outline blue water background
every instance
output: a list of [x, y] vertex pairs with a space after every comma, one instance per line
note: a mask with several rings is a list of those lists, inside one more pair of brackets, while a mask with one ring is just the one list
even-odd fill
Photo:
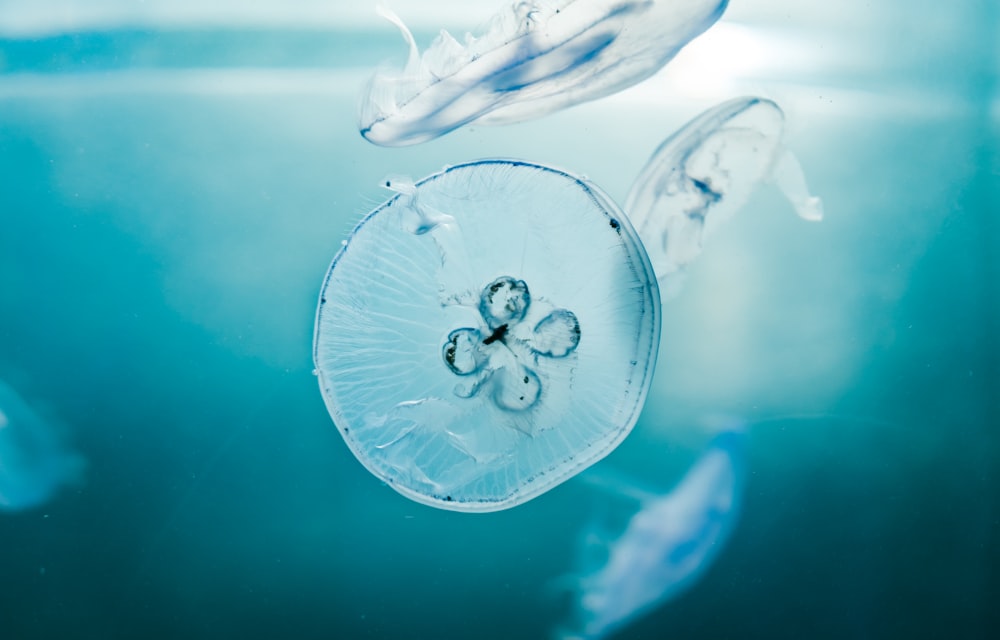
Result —
[[360, 217], [387, 196], [377, 185], [389, 173], [420, 177], [455, 162], [496, 155], [550, 163], [587, 176], [622, 202], [633, 178], [660, 140], [703, 109], [736, 95], [758, 93], [780, 102], [789, 117], [788, 141], [828, 214], [820, 225], [799, 221], [775, 190], [763, 189], [706, 250], [679, 297], [665, 304], [663, 343], [649, 402], [633, 434], [606, 462], [668, 489], [709, 440], [699, 421], [712, 412], [741, 416], [751, 424], [750, 474], [742, 514], [728, 546], [697, 587], [622, 631], [620, 638], [987, 638], [999, 625], [1000, 430], [1000, 225], [1000, 181], [997, 7], [988, 0], [949, 4], [893, 2], [897, 11], [877, 11], [825, 28], [809, 23], [800, 4], [747, 27], [796, 42], [823, 64], [761, 66], [717, 87], [704, 67], [549, 117], [501, 129], [474, 126], [413, 149], [377, 149], [357, 135], [355, 109], [359, 87], [374, 64], [405, 53], [392, 29], [131, 27], [55, 34], [0, 34], [0, 377], [61, 429], [89, 463], [85, 479], [39, 510], [0, 515], [0, 638], [542, 638], [564, 620], [569, 605], [559, 585], [573, 568], [575, 538], [591, 517], [592, 489], [572, 481], [518, 508], [494, 514], [455, 514], [414, 504], [384, 486], [355, 460], [330, 422], [311, 369], [310, 349], [317, 292], [329, 260]]

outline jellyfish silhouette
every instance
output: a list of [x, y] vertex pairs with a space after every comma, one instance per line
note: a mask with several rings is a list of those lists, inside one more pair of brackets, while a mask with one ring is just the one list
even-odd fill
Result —
[[431, 140], [471, 122], [482, 124], [507, 124], [531, 119], [580, 103], [615, 93], [648, 78], [665, 65], [689, 42], [716, 22], [725, 10], [729, 0], [563, 0], [559, 2], [515, 1], [491, 20], [481, 36], [466, 35], [463, 45], [444, 30], [421, 56], [413, 36], [397, 16], [381, 6], [378, 11], [399, 28], [410, 48], [409, 60], [401, 72], [382, 71], [373, 76], [363, 96], [359, 114], [359, 131], [370, 142], [387, 146], [404, 146]]
[[407, 497], [432, 506], [459, 511], [492, 511], [512, 507], [543, 493], [610, 453], [630, 432], [643, 406], [655, 364], [661, 326], [658, 287], [649, 260], [628, 220], [602, 191], [583, 179], [551, 167], [519, 161], [483, 160], [451, 167], [422, 180], [388, 179], [386, 186], [398, 193], [363, 219], [334, 258], [322, 286], [316, 320], [314, 359], [320, 386], [330, 414], [353, 453], [375, 475]]
[[580, 570], [572, 580], [574, 594], [574, 616], [567, 628], [559, 631], [557, 637], [594, 640], [608, 637], [638, 616], [684, 592], [698, 581], [725, 545], [738, 517], [745, 481], [745, 460], [746, 436], [741, 425], [733, 422], [729, 429], [718, 435], [674, 489], [665, 494], [641, 487], [633, 480], [612, 474], [605, 468], [587, 472], [583, 477], [619, 498], [638, 504], [622, 533], [616, 537], [600, 526], [589, 527], [580, 538]]
[[13, 389], [0, 382], [0, 510], [17, 511], [40, 506], [49, 500], [59, 488], [78, 479], [83, 469], [84, 463], [82, 457], [67, 449], [55, 430], [34, 412]]
[[755, 97], [741, 97], [720, 104], [702, 113], [665, 140], [657, 149], [635, 180], [626, 200], [625, 209], [638, 232], [653, 264], [664, 298], [672, 297], [679, 291], [685, 268], [701, 254], [704, 241], [744, 205], [757, 185], [763, 181], [772, 181], [781, 189], [800, 217], [814, 222], [823, 218], [821, 199], [810, 195], [802, 170], [795, 156], [783, 146], [784, 113], [773, 101]]

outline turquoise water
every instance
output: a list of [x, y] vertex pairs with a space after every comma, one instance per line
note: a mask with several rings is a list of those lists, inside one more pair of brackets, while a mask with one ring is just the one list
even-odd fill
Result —
[[323, 22], [315, 26], [120, 24], [0, 31], [0, 376], [88, 462], [82, 477], [41, 508], [0, 514], [0, 637], [544, 638], [566, 620], [576, 539], [594, 515], [594, 490], [573, 480], [515, 509], [489, 514], [449, 513], [413, 503], [380, 483], [356, 461], [331, 423], [312, 372], [311, 341], [318, 290], [330, 260], [354, 224], [389, 195], [377, 186], [387, 174], [427, 175], [448, 164], [484, 157], [520, 157], [584, 174], [620, 202], [658, 141], [705, 108], [737, 95], [756, 93], [779, 102], [789, 118], [788, 138], [828, 216], [819, 225], [800, 221], [775, 189], [762, 189], [706, 249], [678, 297], [663, 304], [663, 339], [649, 401], [633, 433], [605, 462], [664, 490], [680, 478], [710, 438], [700, 425], [708, 414], [738, 415], [750, 425], [749, 473], [740, 518], [725, 548], [695, 587], [620, 631], [620, 638], [989, 637], [998, 621], [1000, 310], [1000, 183], [997, 8], [972, 0], [946, 8], [925, 2], [810, 16], [798, 5], [755, 13], [734, 3], [711, 42], [727, 55], [696, 50], [633, 91], [504, 129], [473, 126], [412, 149], [377, 149], [358, 136], [354, 119], [358, 89], [376, 63], [406, 53], [392, 29]]

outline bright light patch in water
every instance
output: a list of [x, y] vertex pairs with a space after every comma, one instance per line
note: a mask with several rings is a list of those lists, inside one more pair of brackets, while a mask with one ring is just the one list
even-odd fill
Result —
[[526, 162], [486, 160], [455, 166], [417, 182], [391, 177], [385, 185], [399, 193], [363, 219], [333, 261], [323, 285], [316, 323], [314, 358], [322, 392], [334, 421], [357, 458], [373, 473], [405, 496], [437, 507], [466, 511], [490, 511], [512, 507], [544, 492], [605, 456], [629, 434], [643, 405], [655, 364], [660, 328], [658, 289], [649, 262], [633, 229], [618, 208], [596, 186], [560, 170]]

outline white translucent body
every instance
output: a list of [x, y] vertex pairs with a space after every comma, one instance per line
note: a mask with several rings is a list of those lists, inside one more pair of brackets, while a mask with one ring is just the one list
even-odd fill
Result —
[[382, 7], [381, 13], [400, 28], [410, 47], [409, 62], [401, 72], [382, 71], [373, 77], [362, 97], [358, 125], [363, 136], [373, 143], [395, 147], [428, 141], [473, 121], [483, 124], [502, 124], [523, 121], [620, 91], [651, 76], [673, 58], [681, 48], [712, 25], [723, 14], [729, 0], [565, 0], [561, 1], [515, 1], [494, 17], [483, 34], [477, 37], [467, 33], [462, 44], [444, 30], [421, 57], [413, 37], [398, 17]]
[[640, 489], [626, 480], [616, 479], [613, 488], [638, 501], [639, 509], [630, 519], [624, 532], [616, 539], [590, 531], [583, 543], [588, 547], [586, 555], [601, 558], [596, 566], [583, 567], [576, 583], [574, 629], [562, 631], [560, 637], [594, 639], [607, 637], [643, 612], [676, 596], [697, 582], [724, 546], [737, 518], [745, 481], [744, 462], [745, 434], [729, 431], [718, 436], [674, 489], [664, 496]]
[[19, 396], [13, 389], [0, 382], [0, 510], [15, 511], [37, 507], [48, 501], [61, 486], [77, 480], [83, 468], [83, 459], [66, 448], [56, 432], [37, 415]]
[[386, 185], [400, 193], [364, 218], [334, 259], [322, 289], [315, 334], [314, 357], [320, 385], [330, 413], [352, 451], [370, 471], [409, 498], [438, 507], [466, 511], [490, 511], [511, 507], [540, 494], [605, 456], [631, 431], [644, 402], [655, 363], [660, 329], [658, 286], [635, 232], [616, 206], [593, 185], [559, 170], [521, 162], [487, 160], [448, 168], [417, 183], [391, 178]]
[[773, 101], [745, 96], [725, 102], [701, 114], [664, 141], [654, 153], [635, 181], [626, 200], [625, 209], [640, 235], [652, 262], [665, 298], [677, 294], [684, 269], [700, 255], [705, 240], [744, 205], [757, 185], [769, 180], [779, 187], [802, 218], [816, 222], [822, 218], [822, 202], [810, 194], [801, 168], [794, 155], [782, 145], [784, 114]]

